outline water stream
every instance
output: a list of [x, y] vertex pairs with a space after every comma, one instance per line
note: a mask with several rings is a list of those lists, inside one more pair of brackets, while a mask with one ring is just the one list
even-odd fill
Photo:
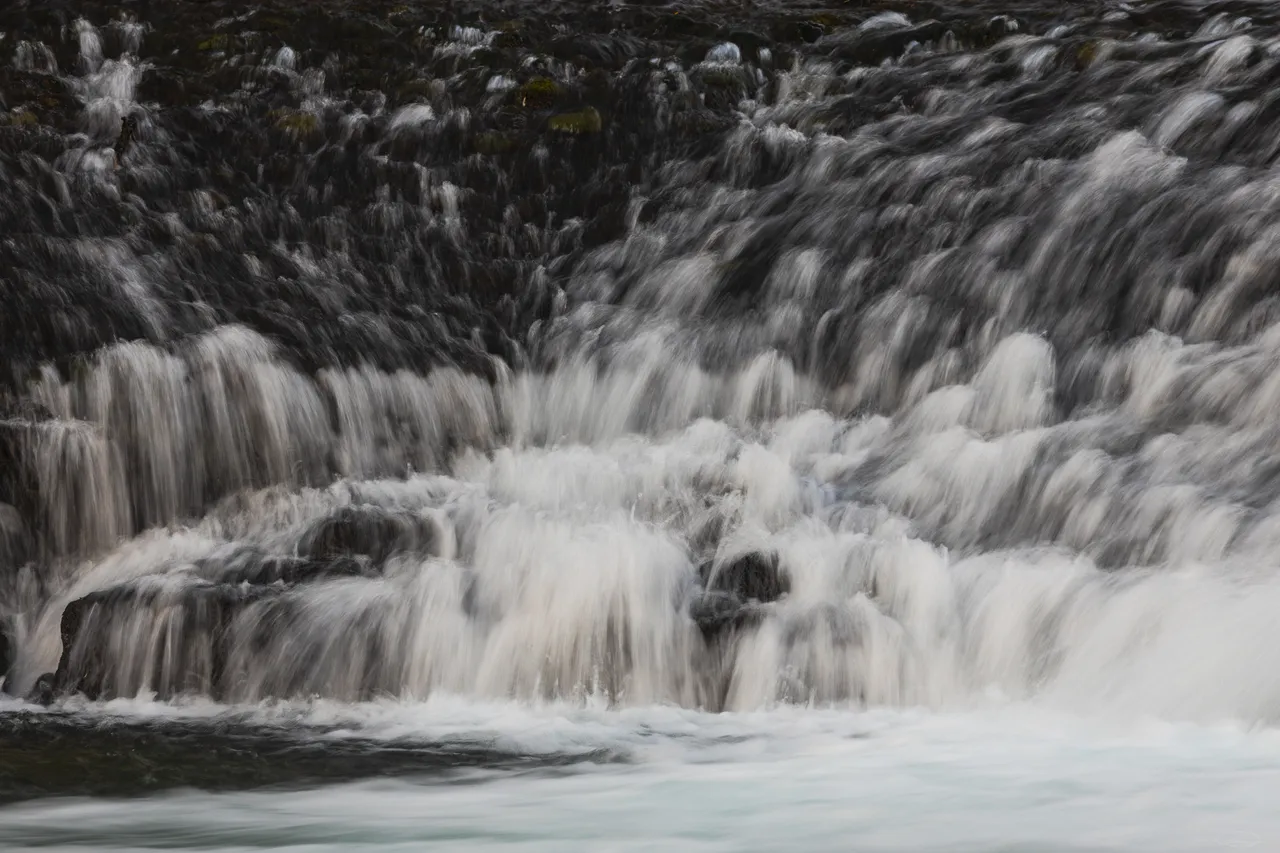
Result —
[[[123, 830], [95, 798], [0, 809], [0, 840], [12, 846], [193, 846], [256, 849], [278, 843], [414, 850], [461, 840], [613, 850], [589, 827], [637, 819], [635, 842], [701, 849], [841, 849], [840, 837], [870, 849], [1203, 850], [1280, 841], [1256, 786], [1276, 773], [1273, 728], [1280, 720], [1280, 290], [1280, 15], [1270, 3], [870, 4], [865, 7], [583, 4], [433, 7], [323, 2], [310, 14], [287, 5], [72, 3], [0, 13], [0, 186], [0, 634], [19, 769], [54, 728], [99, 756], [94, 730], [148, 719], [213, 743], [227, 725], [266, 744], [331, 738], [311, 715], [339, 715], [366, 755], [382, 740], [454, 755], [457, 715], [487, 746], [454, 783], [403, 781], [399, 759], [373, 763], [399, 782], [328, 781], [267, 800], [199, 774], [173, 783], [226, 792], [139, 802]], [[960, 787], [974, 802], [936, 800], [946, 837], [905, 831], [904, 804]], [[1157, 829], [1176, 801], [1218, 785], [1224, 816]], [[111, 791], [15, 779], [0, 788], [6, 799]], [[616, 782], [671, 820], [653, 831], [606, 792]], [[511, 810], [510, 836], [485, 836], [488, 809]], [[855, 793], [860, 809], [826, 822], [837, 789]], [[748, 829], [764, 801], [790, 818]], [[360, 819], [327, 829], [334, 798]], [[265, 785], [312, 777], [310, 769], [260, 775]], [[719, 779], [738, 773], [746, 785], [719, 801]], [[569, 770], [508, 763], [560, 755]], [[1056, 796], [1055, 830], [1031, 830]], [[402, 822], [421, 805], [435, 830]], [[1003, 748], [1016, 770], [986, 763]], [[794, 783], [792, 801], [764, 793]]]

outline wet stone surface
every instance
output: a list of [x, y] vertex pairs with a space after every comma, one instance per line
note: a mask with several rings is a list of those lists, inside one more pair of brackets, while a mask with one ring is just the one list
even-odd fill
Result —
[[71, 713], [0, 713], [0, 806], [48, 796], [127, 798], [186, 788], [214, 791], [299, 788], [319, 784], [386, 776], [412, 776], [422, 783], [451, 781], [458, 773], [480, 768], [509, 771], [545, 771], [581, 761], [603, 762], [621, 760], [606, 752], [561, 756], [515, 755], [479, 744], [433, 744], [409, 741], [371, 741], [358, 738], [326, 738], [323, 727], [273, 727], [227, 719], [194, 721], [109, 719], [86, 720]]

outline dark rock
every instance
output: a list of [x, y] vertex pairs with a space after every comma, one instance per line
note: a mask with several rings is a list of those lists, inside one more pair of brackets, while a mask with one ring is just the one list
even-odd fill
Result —
[[929, 21], [918, 25], [903, 27], [888, 27], [879, 29], [843, 31], [824, 37], [818, 41], [816, 47], [826, 52], [831, 58], [857, 65], [877, 65], [887, 59], [898, 58], [912, 42], [926, 43], [938, 40], [947, 32], [947, 26], [938, 21]]
[[0, 578], [19, 568], [34, 558], [34, 543], [28, 527], [19, 511], [12, 504], [0, 503]]
[[651, 49], [643, 40], [635, 36], [614, 31], [608, 34], [577, 34], [553, 39], [547, 49], [551, 55], [588, 67], [618, 69], [630, 60], [648, 53]]
[[135, 115], [127, 115], [121, 119], [121, 129], [114, 146], [117, 166], [121, 165], [131, 145], [138, 128], [138, 121]]
[[708, 592], [719, 592], [731, 595], [742, 601], [755, 601], [761, 603], [772, 603], [790, 591], [790, 577], [780, 569], [777, 553], [751, 552], [717, 565], [711, 560], [700, 567], [699, 574]]
[[45, 673], [40, 676], [25, 697], [26, 702], [47, 707], [55, 701], [57, 695], [56, 684], [56, 676], [51, 673]]
[[0, 106], [15, 112], [19, 117], [24, 114], [31, 116], [34, 121], [59, 127], [66, 127], [70, 125], [78, 103], [61, 79], [52, 75], [19, 70], [7, 67], [0, 67]]
[[292, 585], [315, 582], [338, 577], [374, 577], [379, 574], [378, 569], [367, 556], [346, 554], [316, 558], [310, 557], [271, 555], [255, 549], [247, 548], [228, 557], [209, 558], [196, 563], [197, 572], [201, 578], [217, 584], [232, 584], [266, 585], [277, 584]]
[[548, 120], [548, 128], [554, 132], [574, 135], [581, 134], [599, 133], [602, 129], [602, 120], [599, 112], [591, 106], [583, 110], [571, 113], [564, 113], [551, 116]]
[[379, 565], [396, 552], [428, 552], [436, 543], [436, 530], [429, 520], [411, 513], [393, 513], [377, 507], [361, 505], [344, 507], [313, 525], [304, 535], [298, 547], [299, 555], [318, 560], [330, 560], [334, 558], [353, 555], [363, 555]]
[[702, 564], [698, 570], [704, 591], [690, 603], [689, 613], [708, 642], [718, 641], [759, 624], [768, 611], [767, 605], [778, 600], [789, 591], [789, 577], [780, 570], [777, 554], [753, 552], [732, 559], [718, 566], [712, 560]]
[[698, 626], [705, 640], [709, 642], [758, 625], [765, 615], [765, 610], [756, 604], [745, 603], [736, 596], [727, 592], [708, 592], [694, 600], [690, 607], [690, 616]]
[[[127, 584], [92, 593], [67, 604], [60, 622], [62, 653], [54, 682], [58, 694], [80, 693], [91, 699], [134, 695], [143, 685], [142, 676], [149, 688], [166, 698], [188, 692], [217, 697], [223, 695], [230, 625], [248, 606], [278, 597], [284, 588], [241, 584], [195, 583], [176, 588]], [[149, 656], [165, 662], [150, 674], [120, 670], [127, 661], [112, 658], [112, 631], [124, 621], [144, 618], [147, 611], [164, 620], [163, 650]]]
[[31, 443], [34, 426], [27, 420], [0, 421], [0, 569], [17, 567], [30, 558], [29, 526], [23, 520], [39, 510], [35, 479], [27, 449]]
[[15, 653], [9, 631], [8, 625], [0, 620], [0, 691], [7, 689], [6, 678], [15, 658]]

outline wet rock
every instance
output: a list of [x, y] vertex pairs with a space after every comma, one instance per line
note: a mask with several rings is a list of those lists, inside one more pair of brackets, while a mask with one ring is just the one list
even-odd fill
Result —
[[299, 554], [313, 559], [324, 560], [353, 555], [364, 555], [376, 564], [380, 564], [393, 554], [400, 552], [428, 552], [436, 543], [436, 532], [432, 524], [426, 519], [410, 513], [395, 513], [373, 506], [350, 506], [343, 508], [313, 525], [304, 535], [298, 547]]
[[[171, 581], [160, 583], [143, 581], [95, 592], [66, 604], [60, 623], [62, 653], [53, 683], [59, 695], [78, 694], [94, 699], [133, 695], [145, 685], [165, 698], [188, 692], [218, 697], [223, 693], [230, 627], [234, 619], [255, 604], [277, 598], [284, 591], [282, 587]], [[154, 660], [155, 670], [140, 673], [126, 667], [129, 660]], [[145, 625], [142, 635], [121, 635], [122, 625]], [[134, 647], [135, 643], [158, 644], [153, 647]]]
[[473, 146], [478, 153], [489, 155], [497, 155], [509, 153], [517, 148], [519, 142], [514, 134], [495, 131], [487, 131], [477, 134], [473, 139]]
[[595, 67], [613, 69], [621, 68], [626, 62], [650, 52], [651, 48], [641, 39], [631, 34], [616, 31], [608, 34], [580, 34], [555, 38], [548, 46], [548, 51], [551, 55], [570, 61], [587, 68]]
[[219, 33], [208, 37], [200, 41], [197, 46], [198, 50], [204, 52], [225, 52], [230, 50], [236, 45], [232, 37], [225, 33]]
[[711, 642], [758, 625], [763, 620], [766, 610], [757, 604], [744, 602], [738, 597], [730, 593], [715, 591], [710, 591], [696, 598], [690, 606], [690, 616], [698, 627], [706, 641]]
[[6, 67], [0, 67], [0, 106], [10, 111], [8, 124], [18, 126], [30, 126], [38, 123], [61, 127], [69, 126], [72, 122], [78, 103], [63, 81], [56, 76]]
[[34, 541], [29, 528], [17, 508], [7, 503], [0, 503], [0, 578], [4, 577], [34, 558]]
[[15, 651], [10, 633], [9, 627], [6, 621], [0, 621], [0, 692], [7, 692], [7, 676], [14, 662], [15, 656]]
[[523, 83], [516, 91], [517, 103], [523, 107], [536, 110], [551, 108], [562, 95], [562, 88], [558, 83], [546, 77], [537, 77]]
[[157, 68], [147, 72], [138, 85], [136, 96], [140, 103], [151, 103], [166, 107], [192, 106], [197, 105], [216, 96], [218, 90], [208, 75], [190, 72], [176, 68]]
[[48, 707], [55, 701], [57, 695], [55, 674], [45, 673], [40, 676], [25, 697], [27, 703]]
[[29, 559], [31, 543], [28, 537], [30, 529], [23, 519], [34, 517], [39, 510], [36, 477], [31, 465], [28, 450], [33, 440], [35, 427], [31, 422], [23, 420], [0, 421], [0, 569], [17, 566]]
[[719, 112], [735, 109], [741, 101], [749, 95], [751, 88], [751, 81], [747, 70], [739, 65], [724, 64], [705, 66], [695, 71], [691, 76], [693, 84], [700, 93], [707, 108]]
[[780, 570], [777, 554], [753, 552], [730, 559], [718, 566], [713, 560], [700, 565], [699, 576], [704, 590], [691, 602], [689, 613], [708, 642], [718, 641], [759, 624], [768, 611], [768, 605], [778, 600], [789, 591], [789, 578]]
[[320, 582], [328, 579], [344, 577], [377, 577], [380, 573], [379, 568], [367, 556], [347, 554], [319, 557], [270, 554], [256, 548], [249, 547], [238, 550], [229, 555], [221, 554], [200, 560], [194, 564], [195, 572], [200, 578], [215, 584], [263, 586], [276, 584], [287, 586]]
[[833, 59], [856, 65], [877, 65], [887, 59], [896, 59], [914, 42], [923, 44], [941, 39], [948, 29], [946, 25], [938, 21], [929, 21], [918, 25], [906, 26], [891, 26], [841, 31], [819, 40], [816, 47]]
[[138, 128], [138, 121], [135, 116], [129, 115], [122, 118], [120, 132], [113, 148], [116, 158], [117, 165], [121, 164], [131, 145]]
[[575, 135], [597, 133], [602, 130], [602, 119], [600, 113], [591, 106], [583, 110], [555, 115], [548, 120], [548, 128], [555, 132]]
[[699, 573], [705, 587], [710, 592], [720, 592], [734, 596], [740, 600], [767, 603], [774, 602], [790, 591], [790, 579], [780, 568], [777, 553], [752, 552], [731, 559], [719, 565], [713, 562], [704, 563], [700, 568]]
[[294, 138], [302, 139], [315, 136], [320, 130], [319, 119], [312, 113], [300, 110], [287, 109], [275, 110], [269, 117], [275, 128]]

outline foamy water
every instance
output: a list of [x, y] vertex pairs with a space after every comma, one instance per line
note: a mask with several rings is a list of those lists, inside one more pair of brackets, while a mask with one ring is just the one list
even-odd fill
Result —
[[[324, 738], [360, 737], [376, 741], [483, 744], [534, 754], [614, 753], [625, 763], [591, 763], [523, 772], [464, 770], [447, 777], [372, 780], [299, 791], [258, 791], [215, 795], [179, 791], [139, 801], [53, 800], [0, 810], [0, 842], [6, 849], [425, 850], [437, 849], [774, 851], [783, 849], [905, 851], [1153, 851], [1270, 850], [1280, 843], [1280, 822], [1272, 795], [1280, 779], [1280, 737], [1230, 726], [1190, 727], [1150, 721], [1105, 722], [999, 705], [963, 715], [887, 711], [851, 713], [792, 708], [760, 713], [709, 715], [665, 707], [616, 712], [598, 709], [496, 705], [442, 699], [423, 705], [388, 704], [245, 712], [237, 719], [325, 725]], [[144, 717], [166, 709], [117, 703], [94, 713]], [[188, 708], [178, 715], [205, 715], [210, 709]]]

